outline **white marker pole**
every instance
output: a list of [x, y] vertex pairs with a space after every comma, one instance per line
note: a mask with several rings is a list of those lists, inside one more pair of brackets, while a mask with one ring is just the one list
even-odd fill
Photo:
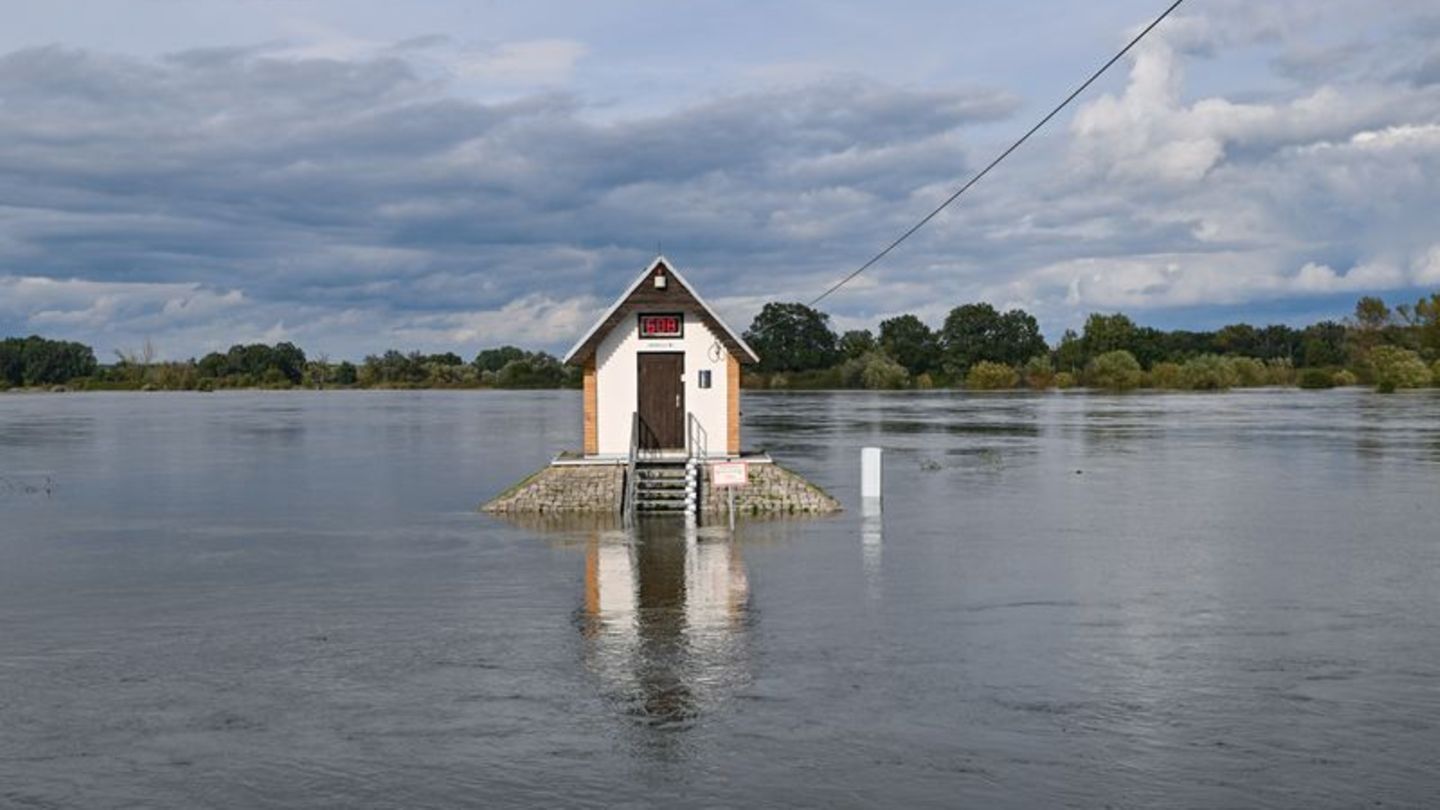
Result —
[[882, 510], [882, 452], [880, 447], [864, 447], [862, 451], [861, 489], [863, 514], [879, 514]]

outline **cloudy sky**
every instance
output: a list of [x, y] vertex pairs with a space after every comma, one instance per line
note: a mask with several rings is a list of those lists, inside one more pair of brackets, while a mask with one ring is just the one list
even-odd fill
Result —
[[[896, 236], [1035, 120], [1163, 7], [1155, 0], [844, 2], [382, 2], [378, 0], [29, 0], [0, 5], [0, 334], [37, 334], [89, 341], [103, 355], [151, 340], [164, 357], [186, 357], [243, 341], [292, 339], [314, 354], [354, 358], [388, 348], [473, 351], [501, 343], [563, 349], [661, 247], [733, 323], [746, 324], [765, 300], [809, 300]], [[1033, 311], [1052, 340], [1093, 311], [1122, 311], [1158, 327], [1209, 327], [1239, 320], [1298, 323], [1345, 314], [1364, 292], [1406, 302], [1440, 284], [1440, 9], [1430, 0], [1188, 0], [1183, 10], [1046, 132], [908, 244], [823, 305], [844, 329], [910, 310], [937, 325], [951, 306], [980, 299]]]

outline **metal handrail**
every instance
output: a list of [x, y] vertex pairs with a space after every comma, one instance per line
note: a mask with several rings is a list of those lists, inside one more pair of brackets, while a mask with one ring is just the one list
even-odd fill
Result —
[[622, 506], [622, 516], [627, 523], [632, 519], [634, 511], [637, 487], [637, 464], [639, 452], [640, 418], [637, 411], [632, 414], [632, 424]]
[[692, 412], [687, 411], [687, 454], [689, 458], [708, 459], [708, 433]]

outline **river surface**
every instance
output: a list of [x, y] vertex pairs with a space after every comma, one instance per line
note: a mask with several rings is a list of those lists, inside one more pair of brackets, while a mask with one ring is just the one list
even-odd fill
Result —
[[[0, 807], [72, 808], [586, 806], [1433, 807], [1440, 796], [1440, 393], [1254, 391], [1221, 395], [745, 394], [745, 438], [837, 495], [848, 511], [829, 519], [740, 522], [735, 532], [649, 521], [630, 534], [605, 521], [514, 524], [478, 514], [474, 508], [579, 439], [578, 392], [289, 392], [0, 396]], [[885, 447], [886, 510], [879, 520], [859, 514], [859, 447]]]

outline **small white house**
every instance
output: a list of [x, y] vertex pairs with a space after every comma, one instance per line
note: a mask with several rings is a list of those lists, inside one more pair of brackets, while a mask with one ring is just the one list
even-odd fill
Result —
[[637, 441], [641, 448], [653, 451], [688, 451], [691, 455], [734, 456], [740, 453], [740, 365], [758, 362], [758, 356], [704, 301], [664, 257], [657, 257], [567, 354], [564, 362], [583, 367], [583, 450], [586, 457], [623, 457], [629, 454], [633, 425], [638, 425]]

